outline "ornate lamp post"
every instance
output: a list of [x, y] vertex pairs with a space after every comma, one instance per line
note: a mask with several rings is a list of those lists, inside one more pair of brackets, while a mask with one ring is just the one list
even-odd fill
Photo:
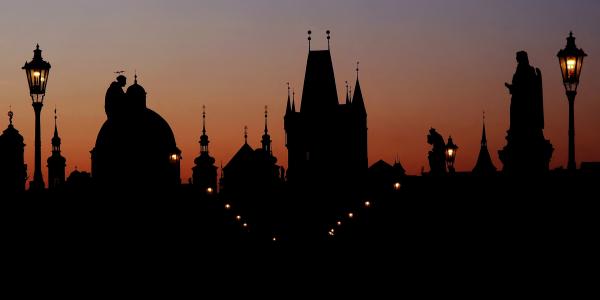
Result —
[[41, 50], [39, 49], [39, 45], [36, 45], [33, 58], [30, 62], [26, 62], [24, 66], [22, 67], [26, 72], [30, 93], [35, 114], [35, 167], [33, 180], [30, 183], [30, 190], [37, 191], [43, 190], [45, 187], [41, 171], [41, 148], [40, 125], [40, 115], [43, 104], [49, 72], [51, 65], [42, 59]]
[[458, 147], [458, 146], [453, 143], [451, 136], [448, 138], [448, 142], [446, 146], [446, 162], [448, 170], [451, 173], [455, 173], [454, 164]]
[[569, 143], [568, 164], [567, 166], [568, 170], [572, 171], [576, 170], [575, 156], [574, 125], [574, 102], [581, 72], [583, 60], [586, 55], [583, 50], [576, 47], [572, 31], [567, 38], [567, 44], [565, 48], [560, 50], [557, 55], [561, 70], [564, 85], [569, 104]]

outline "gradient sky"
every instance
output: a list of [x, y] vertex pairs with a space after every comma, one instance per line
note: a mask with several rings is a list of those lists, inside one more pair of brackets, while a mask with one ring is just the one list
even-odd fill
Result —
[[[418, 174], [423, 166], [428, 170], [426, 136], [430, 127], [435, 127], [446, 139], [450, 133], [459, 148], [456, 164], [458, 171], [471, 170], [476, 160], [481, 136], [482, 110], [486, 111], [489, 150], [497, 167], [502, 168], [496, 151], [505, 145], [510, 97], [503, 83], [511, 80], [516, 67], [515, 52], [527, 50], [532, 65], [541, 69], [544, 81], [546, 136], [555, 146], [551, 167], [566, 166], [567, 152], [568, 107], [556, 56], [557, 51], [565, 46], [569, 30], [573, 30], [577, 45], [587, 52], [575, 105], [577, 161], [600, 161], [600, 1], [495, 1], [487, 0], [425, 1], [375, 0], [355, 1], [230, 0], [212, 1], [111, 1], [18, 1], [2, 1], [0, 11], [0, 111], [7, 111], [10, 104], [15, 114], [14, 123], [25, 139], [28, 173], [33, 174], [34, 117], [22, 64], [32, 58], [35, 43], [39, 43], [45, 59], [52, 64], [42, 116], [42, 148], [44, 178], [47, 182], [45, 160], [50, 154], [54, 106], [58, 108], [63, 155], [67, 158], [67, 170], [90, 170], [90, 155], [99, 129], [106, 118], [103, 107], [106, 88], [115, 77], [114, 71], [125, 70], [131, 85], [135, 69], [148, 94], [148, 107], [158, 112], [170, 123], [183, 156], [181, 177], [184, 182], [190, 177], [193, 159], [198, 155], [202, 105], [207, 107], [207, 126], [212, 156], [225, 164], [243, 143], [243, 126], [249, 126], [249, 144], [259, 148], [262, 133], [264, 105], [268, 105], [274, 153], [282, 165], [287, 165], [283, 125], [288, 80], [296, 89], [296, 99], [300, 99], [307, 55], [306, 30], [313, 30], [313, 49], [326, 48], [325, 30], [332, 30], [331, 47], [338, 90], [342, 98], [345, 80], [355, 82], [355, 60], [360, 60], [360, 79], [368, 113], [370, 163], [382, 159], [392, 162], [397, 155], [409, 174]], [[7, 117], [0, 117], [0, 127], [5, 128]]]

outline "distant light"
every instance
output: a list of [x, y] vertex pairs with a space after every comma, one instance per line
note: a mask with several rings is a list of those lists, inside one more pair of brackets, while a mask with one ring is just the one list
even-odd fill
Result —
[[351, 211], [349, 214], [348, 212], [348, 217], [351, 218], [355, 217], [354, 216], [354, 215]]
[[400, 182], [396, 182], [395, 184], [394, 182], [393, 188], [394, 186], [394, 190], [399, 190], [401, 186]]
[[247, 223], [243, 223], [242, 226], [244, 227], [248, 227], [248, 224]]
[[330, 231], [328, 233], [330, 236], [334, 236], [336, 234], [334, 232]]
[[178, 155], [176, 154], [171, 154], [170, 159], [173, 161], [177, 161], [178, 159]]
[[239, 220], [237, 221], [241, 220], [241, 216], [239, 215], [237, 215], [236, 218], [236, 220]]
[[206, 190], [207, 194], [212, 194], [213, 192], [213, 188], [212, 187], [208, 187]]
[[371, 205], [370, 201], [365, 201], [364, 205], [366, 206], [364, 207], [370, 207]]
[[231, 205], [227, 203], [226, 205], [225, 203], [225, 209], [229, 210], [231, 207]]
[[341, 221], [337, 221], [336, 225], [337, 224], [339, 226], [343, 225], [342, 224], [342, 222]]
[[275, 237], [273, 237], [272, 240], [273, 241], [275, 242], [276, 240], [277, 242], [277, 238]]

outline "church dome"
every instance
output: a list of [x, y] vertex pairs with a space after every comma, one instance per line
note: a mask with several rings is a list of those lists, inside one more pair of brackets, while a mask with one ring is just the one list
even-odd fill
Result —
[[123, 147], [127, 140], [133, 140], [140, 141], [146, 147], [151, 147], [155, 150], [162, 149], [173, 152], [176, 148], [175, 138], [172, 130], [167, 122], [157, 113], [150, 109], [146, 108], [143, 114], [138, 118], [130, 119], [127, 123], [109, 120], [105, 121], [99, 132], [96, 142], [96, 148], [100, 148], [118, 146]]

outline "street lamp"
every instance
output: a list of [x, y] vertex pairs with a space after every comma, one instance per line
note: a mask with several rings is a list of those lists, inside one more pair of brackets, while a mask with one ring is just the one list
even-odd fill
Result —
[[45, 187], [41, 171], [41, 147], [40, 124], [40, 115], [43, 104], [49, 72], [51, 65], [42, 59], [41, 50], [39, 49], [39, 45], [36, 45], [33, 58], [30, 62], [25, 62], [25, 65], [22, 67], [26, 72], [30, 94], [35, 114], [35, 166], [33, 179], [30, 183], [30, 190], [37, 191], [43, 190]]
[[458, 147], [458, 146], [453, 143], [451, 136], [448, 138], [448, 142], [446, 146], [446, 161], [447, 167], [450, 173], [455, 173], [454, 164]]
[[574, 102], [581, 72], [583, 59], [586, 55], [583, 50], [576, 47], [572, 31], [567, 38], [567, 44], [565, 48], [560, 50], [557, 55], [561, 70], [564, 85], [569, 104], [569, 143], [568, 164], [567, 166], [568, 170], [572, 171], [576, 170], [575, 156], [574, 127]]

